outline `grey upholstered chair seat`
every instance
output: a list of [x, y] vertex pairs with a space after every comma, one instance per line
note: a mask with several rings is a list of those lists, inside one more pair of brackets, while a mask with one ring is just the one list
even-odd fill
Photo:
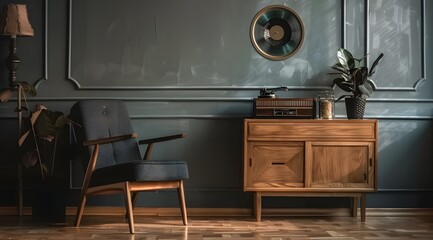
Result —
[[89, 186], [92, 187], [127, 181], [132, 182], [145, 182], [183, 180], [189, 179], [187, 165], [184, 161], [172, 160], [138, 160], [101, 168], [95, 170], [92, 176]]

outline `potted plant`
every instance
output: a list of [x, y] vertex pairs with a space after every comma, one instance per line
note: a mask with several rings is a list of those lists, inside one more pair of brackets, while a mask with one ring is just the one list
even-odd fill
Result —
[[39, 165], [38, 166], [42, 181], [34, 186], [34, 191], [32, 210], [33, 219], [40, 221], [45, 221], [59, 223], [65, 223], [65, 199], [67, 178], [67, 161], [58, 161], [64, 156], [59, 156], [62, 151], [60, 142], [65, 139], [62, 136], [65, 131], [67, 124], [72, 124], [71, 120], [65, 116], [62, 112], [49, 110], [42, 105], [37, 105], [30, 116], [28, 125], [29, 129], [19, 138], [19, 146], [22, 153], [22, 161], [24, 166], [28, 168]]
[[346, 110], [348, 119], [362, 119], [364, 114], [365, 105], [367, 97], [370, 97], [374, 90], [374, 82], [370, 77], [375, 73], [375, 69], [381, 59], [385, 56], [382, 52], [375, 60], [370, 69], [364, 65], [364, 63], [366, 56], [359, 59], [353, 57], [353, 55], [347, 50], [341, 47], [337, 52], [338, 62], [330, 67], [338, 72], [329, 73], [332, 74], [336, 74], [339, 76], [333, 80], [333, 85], [336, 85], [344, 91], [348, 92], [351, 94], [346, 94], [339, 97], [336, 102], [344, 98], [345, 98]]
[[55, 166], [60, 138], [63, 132], [65, 125], [73, 122], [62, 113], [63, 112], [49, 110], [42, 105], [37, 105], [34, 112], [31, 113], [30, 122], [30, 129], [21, 136], [19, 140], [19, 146], [22, 147], [29, 136], [32, 138], [29, 145], [33, 145], [34, 149], [25, 149], [23, 160], [24, 166], [29, 167], [39, 164], [41, 177], [43, 181], [51, 181], [55, 175]]

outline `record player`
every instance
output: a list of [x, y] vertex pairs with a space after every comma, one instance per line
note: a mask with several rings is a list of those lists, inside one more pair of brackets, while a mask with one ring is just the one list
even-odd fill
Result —
[[267, 89], [265, 88], [260, 90], [260, 96], [254, 99], [254, 103], [253, 107], [254, 113], [254, 117], [259, 118], [281, 118], [304, 119], [313, 119], [316, 117], [315, 98], [280, 98], [274, 93], [277, 91], [288, 91], [287, 87], [282, 87]]

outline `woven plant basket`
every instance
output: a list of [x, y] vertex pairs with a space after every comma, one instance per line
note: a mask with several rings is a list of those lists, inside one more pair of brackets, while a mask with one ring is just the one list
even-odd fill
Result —
[[345, 98], [345, 101], [347, 116], [348, 119], [363, 119], [364, 115], [366, 100], [365, 98]]

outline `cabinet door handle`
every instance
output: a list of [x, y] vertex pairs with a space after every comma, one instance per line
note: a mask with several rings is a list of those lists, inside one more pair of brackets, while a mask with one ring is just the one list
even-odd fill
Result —
[[285, 162], [273, 162], [270, 164], [275, 165], [285, 165]]
[[249, 165], [251, 168], [252, 164], [252, 159], [250, 157], [249, 161]]
[[364, 181], [367, 181], [367, 174], [364, 173], [363, 175]]
[[372, 158], [370, 158], [370, 166], [371, 168], [373, 164], [372, 163]]

